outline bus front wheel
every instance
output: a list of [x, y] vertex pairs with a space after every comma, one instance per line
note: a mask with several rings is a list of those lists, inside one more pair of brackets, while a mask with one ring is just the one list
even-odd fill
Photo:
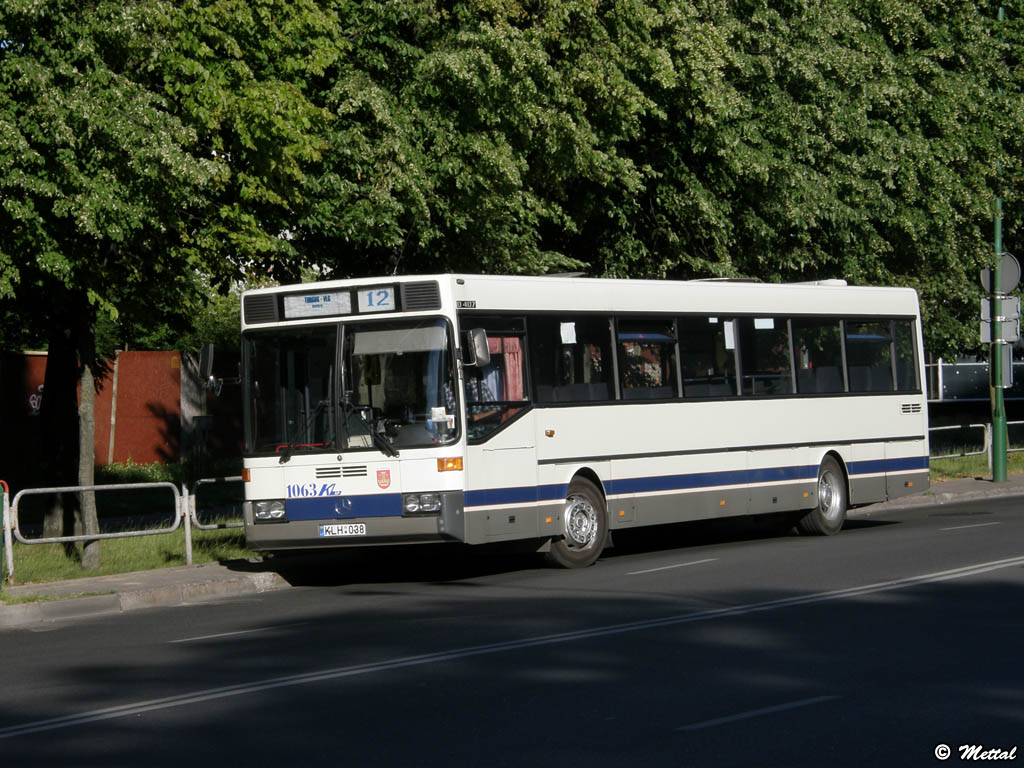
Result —
[[548, 563], [565, 568], [580, 568], [589, 566], [597, 560], [606, 545], [608, 534], [608, 523], [604, 500], [600, 492], [592, 482], [583, 478], [575, 478], [569, 485], [564, 511], [565, 536], [552, 542], [547, 557]]
[[845, 476], [836, 459], [831, 456], [826, 456], [820, 465], [817, 484], [817, 506], [798, 521], [797, 526], [801, 533], [813, 535], [833, 535], [840, 531], [845, 521], [848, 503]]

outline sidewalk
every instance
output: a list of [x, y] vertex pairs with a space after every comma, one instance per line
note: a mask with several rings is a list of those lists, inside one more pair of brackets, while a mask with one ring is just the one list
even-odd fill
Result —
[[[71, 618], [117, 613], [147, 607], [175, 605], [184, 603], [288, 588], [292, 585], [274, 566], [272, 561], [261, 562], [255, 558], [227, 563], [177, 567], [148, 571], [53, 582], [4, 587], [2, 593], [6, 599], [39, 598], [36, 602], [0, 604], [0, 630]], [[1024, 473], [1017, 473], [998, 485], [986, 479], [960, 479], [936, 483], [925, 493], [852, 510], [850, 517], [875, 516], [889, 510], [943, 505], [948, 503], [1024, 495]]]

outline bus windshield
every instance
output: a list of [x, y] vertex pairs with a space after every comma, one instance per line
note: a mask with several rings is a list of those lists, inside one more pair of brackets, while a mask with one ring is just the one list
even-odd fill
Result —
[[401, 447], [424, 447], [451, 442], [455, 437], [454, 373], [447, 323], [440, 318], [416, 321], [351, 324], [345, 328], [342, 365], [343, 449], [377, 447], [393, 456]]
[[[285, 461], [294, 453], [352, 450], [376, 448], [391, 456], [404, 447], [425, 447], [452, 442], [456, 436], [453, 358], [447, 324], [442, 318], [411, 321], [354, 323], [343, 326], [316, 326], [247, 334], [245, 343], [246, 447], [249, 453], [276, 453]], [[340, 366], [338, 337], [342, 337]]]

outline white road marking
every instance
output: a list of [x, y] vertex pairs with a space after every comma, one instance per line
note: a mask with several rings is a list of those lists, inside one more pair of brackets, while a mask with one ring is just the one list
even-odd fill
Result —
[[717, 561], [717, 558], [710, 558], [697, 561], [649, 569], [631, 572], [629, 572], [625, 575], [638, 575], [679, 568], [713, 562]]
[[250, 695], [254, 693], [351, 677], [578, 641], [772, 611], [793, 606], [805, 606], [958, 579], [1024, 565], [1024, 555], [1013, 558], [987, 562], [938, 572], [854, 587], [685, 614], [604, 626], [483, 645], [451, 649], [370, 663], [322, 670], [214, 688], [83, 712], [75, 714], [0, 728], [0, 739], [59, 729], [221, 699]]
[[990, 522], [986, 523], [950, 527], [939, 529], [941, 531], [950, 531], [967, 529], [992, 526], [1002, 524], [999, 522]]
[[698, 730], [758, 717], [834, 700], [841, 697], [834, 695], [825, 695], [754, 710], [682, 726], [675, 730], [680, 731], [689, 731]]
[[249, 634], [260, 633], [298, 626], [301, 626], [309, 622], [301, 622], [299, 623], [287, 624], [264, 627], [230, 632], [185, 638], [167, 641], [170, 644], [176, 644], [223, 638]]

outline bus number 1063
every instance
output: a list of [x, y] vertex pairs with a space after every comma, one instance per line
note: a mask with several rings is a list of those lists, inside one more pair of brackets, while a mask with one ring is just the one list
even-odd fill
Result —
[[302, 484], [287, 484], [287, 498], [303, 498], [337, 496], [341, 494], [337, 489], [335, 483], [324, 483], [319, 485], [313, 482]]

